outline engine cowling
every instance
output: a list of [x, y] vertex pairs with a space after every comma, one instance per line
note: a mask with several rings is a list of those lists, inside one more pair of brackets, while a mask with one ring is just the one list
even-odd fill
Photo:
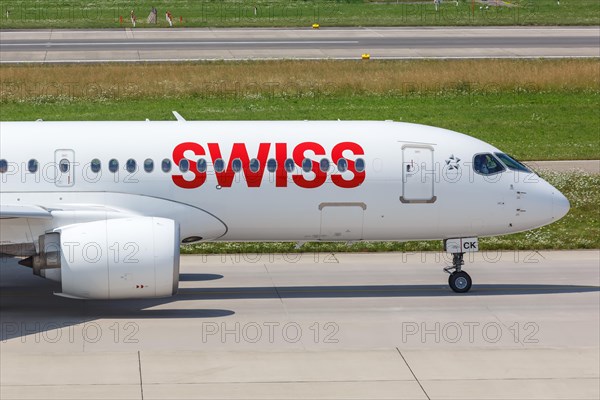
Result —
[[60, 281], [62, 286], [62, 296], [89, 299], [116, 299], [168, 297], [177, 293], [179, 278], [179, 225], [171, 219], [148, 217], [133, 217], [135, 218], [112, 219], [64, 226], [40, 237], [40, 253], [31, 263], [35, 273], [48, 279]]

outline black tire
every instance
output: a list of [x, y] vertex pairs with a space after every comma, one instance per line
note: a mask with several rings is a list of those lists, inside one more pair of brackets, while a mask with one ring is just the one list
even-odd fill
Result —
[[462, 271], [460, 272], [456, 272], [452, 273], [449, 277], [449, 285], [454, 292], [459, 293], [465, 293], [469, 291], [472, 285], [472, 279], [466, 272]]

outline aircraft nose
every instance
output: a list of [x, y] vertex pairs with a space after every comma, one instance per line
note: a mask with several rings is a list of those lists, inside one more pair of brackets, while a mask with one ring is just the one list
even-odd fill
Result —
[[568, 213], [570, 209], [570, 204], [568, 199], [559, 191], [555, 191], [553, 194], [553, 216], [555, 221], [560, 219]]

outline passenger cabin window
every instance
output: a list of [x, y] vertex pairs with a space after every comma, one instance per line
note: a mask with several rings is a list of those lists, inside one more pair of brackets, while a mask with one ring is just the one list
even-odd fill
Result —
[[289, 173], [290, 173], [294, 172], [295, 168], [295, 164], [293, 160], [288, 158], [288, 159], [285, 160], [285, 165], [284, 163], [285, 170]]
[[343, 172], [342, 173], [347, 171], [348, 164], [346, 159], [342, 158], [340, 158], [337, 163], [337, 168], [339, 172]]
[[250, 160], [249, 167], [251, 172], [254, 173], [258, 172], [260, 169], [260, 161], [255, 158], [254, 158]]
[[238, 158], [236, 159], [234, 159], [232, 163], [232, 168], [235, 173], [240, 172], [242, 168], [242, 163], [240, 159]]
[[8, 164], [7, 160], [3, 159], [0, 159], [0, 173], [6, 173], [8, 169]]
[[364, 159], [360, 158], [357, 158], [355, 162], [355, 167], [357, 172], [363, 172], [365, 169], [365, 163]]
[[69, 160], [65, 159], [62, 159], [59, 163], [59, 169], [61, 173], [68, 173], [70, 168], [70, 164]]
[[149, 158], [144, 161], [144, 168], [145, 172], [150, 173], [153, 171], [154, 167], [154, 163], [152, 159]]
[[478, 154], [474, 156], [473, 164], [475, 172], [484, 175], [490, 175], [499, 173], [505, 170], [501, 163], [492, 154], [488, 153]]
[[308, 158], [305, 158], [302, 163], [302, 167], [303, 171], [307, 173], [312, 171], [312, 160]]
[[328, 172], [330, 168], [330, 163], [328, 159], [326, 158], [322, 158], [324, 159], [321, 159], [319, 164], [321, 172]]
[[28, 171], [31, 173], [36, 173], [38, 169], [39, 164], [37, 160], [33, 159], [32, 159], [28, 161]]
[[161, 168], [163, 172], [167, 173], [171, 171], [171, 161], [168, 159], [163, 159], [161, 164]]
[[207, 168], [207, 163], [206, 159], [202, 158], [199, 158], [197, 162], [197, 170], [202, 173], [206, 172]]
[[267, 170], [271, 173], [272, 173], [276, 172], [277, 168], [277, 161], [274, 159], [272, 158], [267, 161]]
[[119, 164], [118, 160], [114, 159], [110, 159], [108, 164], [108, 168], [110, 172], [115, 173], [118, 171], [119, 165]]
[[91, 162], [90, 167], [92, 171], [92, 172], [97, 173], [101, 170], [101, 161], [98, 159], [93, 159]]
[[223, 159], [219, 158], [214, 161], [214, 168], [215, 172], [219, 173], [223, 172], [225, 168], [225, 164]]
[[529, 173], [533, 172], [527, 167], [518, 161], [506, 154], [502, 153], [495, 153], [496, 156], [511, 170], [524, 172]]
[[189, 169], [189, 160], [185, 159], [181, 159], [179, 163], [179, 166], [180, 172], [186, 173]]
[[135, 160], [133, 159], [128, 159], [126, 163], [126, 169], [129, 173], [133, 173], [135, 172], [137, 168], [137, 164]]

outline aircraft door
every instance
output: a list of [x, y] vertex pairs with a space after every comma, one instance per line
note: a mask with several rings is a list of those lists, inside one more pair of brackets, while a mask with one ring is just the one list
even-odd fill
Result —
[[321, 213], [321, 223], [319, 239], [326, 241], [338, 241], [342, 240], [346, 241], [361, 240], [363, 236], [364, 213], [367, 207], [365, 203], [359, 202], [355, 203], [351, 202], [342, 202], [338, 203], [322, 203], [318, 206]]
[[55, 151], [55, 171], [56, 175], [55, 178], [55, 182], [56, 186], [61, 187], [69, 187], [74, 185], [74, 170], [75, 168], [74, 151], [69, 149], [60, 149]]
[[410, 145], [405, 145], [402, 149], [403, 151], [402, 178], [402, 194], [399, 199], [403, 203], [433, 203], [436, 199], [434, 192], [434, 188], [435, 172], [433, 162], [433, 150], [430, 146]]

